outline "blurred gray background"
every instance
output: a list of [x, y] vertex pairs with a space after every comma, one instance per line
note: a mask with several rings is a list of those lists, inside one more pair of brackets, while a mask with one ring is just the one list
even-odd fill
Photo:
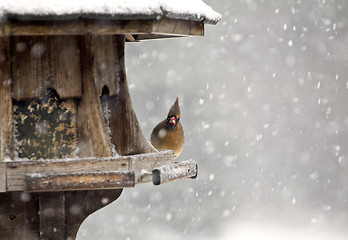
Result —
[[175, 98], [179, 95], [186, 140], [180, 160], [194, 159], [199, 165], [199, 179], [174, 182], [157, 187], [150, 184], [138, 185], [133, 189], [126, 189], [118, 200], [89, 217], [83, 224], [78, 234], [78, 239], [166, 240], [183, 239], [201, 240], [210, 239], [224, 240], [231, 239], [243, 240], [302, 239], [348, 239], [348, 207], [348, 106], [348, 2], [344, 0], [294, 0], [290, 1], [242, 0], [204, 0], [222, 15], [223, 19], [216, 26], [206, 25], [206, 37], [198, 37], [128, 43], [126, 47], [126, 62], [129, 85], [135, 110], [144, 133], [148, 138], [154, 126], [165, 117]]

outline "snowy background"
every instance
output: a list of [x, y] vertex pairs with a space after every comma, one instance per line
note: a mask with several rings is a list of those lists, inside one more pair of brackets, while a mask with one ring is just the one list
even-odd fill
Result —
[[180, 160], [194, 159], [199, 165], [199, 179], [174, 182], [157, 187], [150, 184], [138, 185], [133, 189], [126, 189], [117, 201], [89, 217], [83, 224], [78, 234], [78, 239], [156, 240], [163, 239], [217, 240], [330, 239], [347, 239], [348, 209], [348, 31], [348, 2], [344, 0], [295, 0], [289, 1], [267, 0], [206, 0], [205, 2], [221, 13], [223, 18], [216, 26], [206, 25], [206, 37], [186, 38], [128, 43], [126, 49], [126, 63], [129, 84], [134, 106], [145, 135], [149, 137], [153, 127], [164, 118], [175, 99], [179, 95], [182, 111], [182, 123], [185, 130], [186, 142]]

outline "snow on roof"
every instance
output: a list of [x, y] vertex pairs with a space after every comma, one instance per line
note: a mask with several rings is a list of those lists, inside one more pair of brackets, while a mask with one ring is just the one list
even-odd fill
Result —
[[132, 19], [153, 18], [160, 17], [164, 15], [171, 18], [191, 20], [202, 21], [205, 23], [215, 24], [221, 19], [221, 15], [213, 10], [210, 6], [206, 5], [202, 0], [0, 0], [0, 18], [25, 16], [30, 18], [41, 17], [58, 17], [62, 19], [61, 17], [77, 16], [82, 17], [88, 17], [88, 15], [93, 15], [93, 17], [106, 16], [113, 18], [126, 19]]

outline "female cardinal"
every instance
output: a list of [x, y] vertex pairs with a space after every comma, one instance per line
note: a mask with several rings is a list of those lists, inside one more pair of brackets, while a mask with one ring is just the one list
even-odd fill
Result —
[[182, 126], [180, 122], [180, 107], [178, 101], [178, 97], [173, 105], [170, 109], [167, 118], [158, 124], [153, 130], [151, 134], [151, 143], [156, 149], [161, 150], [173, 150], [176, 158], [181, 154], [184, 142], [184, 132]]

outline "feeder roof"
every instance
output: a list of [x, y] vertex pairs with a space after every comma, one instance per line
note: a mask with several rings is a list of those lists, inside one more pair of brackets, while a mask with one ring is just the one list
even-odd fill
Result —
[[85, 18], [90, 19], [116, 19], [120, 20], [141, 19], [158, 19], [165, 17], [172, 19], [200, 21], [204, 23], [215, 24], [221, 19], [221, 15], [215, 11], [201, 0], [96, 0], [9, 0], [0, 0], [0, 19], [6, 20], [10, 19], [23, 20], [52, 20]]

